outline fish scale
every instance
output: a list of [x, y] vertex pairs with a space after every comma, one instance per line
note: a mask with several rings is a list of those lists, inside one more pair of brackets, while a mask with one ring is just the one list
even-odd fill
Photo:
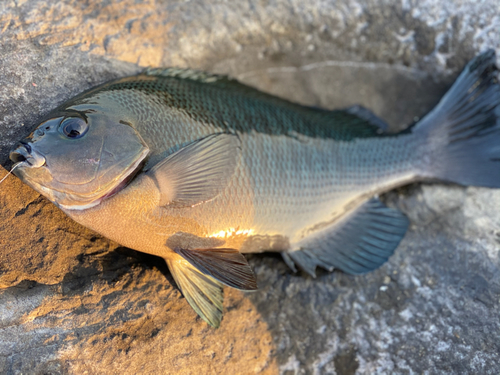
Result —
[[472, 60], [436, 108], [411, 128], [398, 134], [385, 133], [386, 123], [360, 106], [331, 111], [298, 105], [266, 94], [227, 78], [178, 68], [148, 70], [143, 74], [114, 81], [83, 93], [51, 112], [38, 129], [11, 153], [11, 159], [16, 163], [14, 173], [59, 206], [74, 220], [130, 248], [163, 257], [187, 300], [198, 314], [211, 325], [219, 326], [222, 315], [222, 284], [247, 291], [257, 288], [255, 277], [242, 253], [277, 251], [294, 271], [297, 266], [314, 277], [316, 267], [356, 274], [372, 271], [384, 263], [398, 246], [410, 223], [400, 210], [387, 207], [377, 198], [378, 194], [413, 181], [442, 180], [467, 185], [500, 187], [499, 163], [500, 159], [500, 89], [494, 51], [488, 51]]
[[[147, 166], [153, 165], [168, 153], [175, 152], [179, 147], [195, 140], [217, 132], [231, 131], [239, 135], [242, 142], [242, 164], [235, 172], [235, 186], [241, 175], [249, 175], [255, 218], [240, 220], [248, 214], [217, 214], [222, 218], [213, 221], [214, 214], [222, 205], [228, 213], [241, 206], [239, 190], [229, 187], [225, 190], [233, 199], [217, 200], [204, 205], [202, 214], [192, 210], [182, 214], [202, 222], [210, 234], [230, 229], [247, 227], [259, 235], [281, 235], [289, 238], [333, 217], [343, 211], [343, 207], [361, 196], [387, 190], [386, 185], [396, 185], [412, 177], [415, 171], [416, 139], [410, 135], [394, 136], [377, 134], [377, 128], [347, 113], [303, 107], [275, 98], [269, 103], [262, 103], [270, 97], [241, 85], [235, 86], [242, 91], [239, 96], [224, 90], [233, 83], [223, 80], [222, 85], [215, 87], [172, 77], [139, 76], [134, 80], [128, 79], [103, 87], [97, 94], [98, 100], [116, 102], [136, 116], [135, 125], [152, 151]], [[341, 124], [338, 128], [330, 126], [333, 119], [356, 120], [353, 124]], [[92, 96], [82, 100], [83, 104], [97, 99]], [[379, 144], [373, 145], [373, 137], [377, 138]], [[359, 143], [366, 138], [366, 147]], [[267, 249], [253, 249], [260, 252]]]
[[[336, 128], [331, 126], [332, 119], [351, 120], [354, 116], [338, 111], [329, 111], [297, 106], [275, 98], [268, 104], [268, 96], [241, 85], [235, 85], [242, 92], [237, 95], [224, 90], [233, 83], [224, 79], [218, 87], [171, 77], [138, 76], [134, 81], [128, 78], [123, 82], [114, 83], [101, 89], [100, 95], [127, 108], [137, 117], [136, 126], [152, 151], [147, 165], [153, 165], [168, 153], [176, 151], [180, 146], [216, 132], [232, 131], [238, 134], [242, 140], [242, 164], [235, 173], [236, 182], [240, 173], [250, 175], [255, 217], [251, 220], [241, 220], [242, 214], [233, 215], [221, 214], [227, 219], [213, 220], [213, 214], [221, 205], [230, 213], [242, 204], [237, 190], [227, 192], [235, 198], [224, 202], [217, 200], [203, 206], [203, 213], [187, 212], [182, 215], [195, 217], [205, 225], [208, 233], [226, 231], [230, 228], [248, 228], [258, 235], [281, 235], [295, 241], [309, 228], [333, 218], [343, 211], [344, 207], [361, 196], [373, 194], [411, 179], [415, 170], [416, 140], [411, 135], [395, 136], [377, 134], [377, 128], [358, 119], [352, 124], [336, 123]], [[365, 148], [358, 142], [372, 135]], [[374, 136], [380, 141], [375, 146], [371, 140]], [[258, 252], [266, 249], [251, 249]]]

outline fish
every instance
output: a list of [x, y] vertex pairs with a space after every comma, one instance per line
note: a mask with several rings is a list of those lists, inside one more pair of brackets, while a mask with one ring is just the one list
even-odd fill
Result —
[[181, 292], [198, 315], [211, 326], [219, 327], [223, 313], [223, 286], [246, 291], [257, 290], [256, 277], [244, 255], [248, 253], [280, 252], [287, 265], [295, 272], [300, 269], [314, 277], [317, 267], [357, 275], [377, 269], [389, 259], [405, 235], [410, 222], [404, 213], [383, 203], [379, 195], [398, 187], [420, 181], [439, 181], [494, 188], [500, 188], [500, 86], [495, 51], [489, 50], [473, 58], [436, 107], [418, 122], [399, 133], [388, 132], [386, 123], [366, 108], [358, 106], [335, 110], [304, 106], [264, 93], [228, 77], [182, 68], [149, 68], [135, 76], [120, 78], [88, 90], [67, 101], [45, 116], [33, 132], [17, 144], [10, 155], [17, 177], [50, 200], [75, 221], [126, 247], [161, 257], [165, 260]]

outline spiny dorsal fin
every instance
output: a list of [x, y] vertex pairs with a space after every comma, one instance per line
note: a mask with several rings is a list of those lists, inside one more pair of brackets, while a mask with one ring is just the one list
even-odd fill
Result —
[[212, 200], [225, 189], [235, 170], [240, 157], [240, 139], [235, 135], [223, 133], [212, 135], [194, 142], [182, 148], [154, 166], [147, 174], [156, 182], [160, 192], [160, 205], [174, 207], [189, 207]]
[[233, 81], [233, 79], [227, 76], [223, 75], [219, 75], [187, 68], [171, 67], [166, 68], [149, 68], [144, 71], [144, 74], [152, 76], [165, 77], [174, 77], [183, 79], [187, 79], [200, 82], [207, 83], [211, 83], [221, 81]]
[[406, 233], [409, 222], [405, 215], [400, 211], [387, 207], [377, 198], [372, 198], [346, 217], [313, 238], [304, 240], [297, 244], [299, 250], [282, 253], [284, 260], [295, 271], [295, 264], [314, 277], [316, 265], [329, 270], [336, 268], [350, 274], [359, 274], [371, 271], [381, 266], [392, 254]]

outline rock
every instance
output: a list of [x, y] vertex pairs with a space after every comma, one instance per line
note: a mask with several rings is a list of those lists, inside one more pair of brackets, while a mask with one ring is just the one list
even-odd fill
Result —
[[[500, 190], [461, 187], [438, 184], [417, 184], [386, 194], [385, 201], [402, 209], [413, 221], [410, 230], [390, 261], [374, 273], [355, 277], [336, 272], [320, 272], [315, 280], [302, 273], [292, 274], [277, 255], [253, 255], [250, 260], [258, 276], [260, 291], [246, 294], [226, 289], [225, 314], [220, 330], [211, 329], [195, 315], [180, 294], [162, 260], [124, 248], [76, 224], [45, 199], [10, 175], [0, 189], [0, 374], [31, 373], [331, 373], [499, 373], [500, 333], [500, 280], [498, 248]], [[266, 91], [303, 103], [332, 109], [361, 103], [388, 121], [393, 131], [400, 130], [432, 109], [467, 61], [479, 51], [493, 47], [500, 56], [500, 28], [497, 0], [488, 0], [478, 3], [466, 0], [405, 2], [385, 5], [369, 0], [328, 2], [294, 0], [287, 2], [146, 1], [82, 2], [71, 0], [56, 2], [17, 0], [0, 3], [0, 163], [9, 169], [8, 152], [18, 140], [30, 132], [44, 114], [76, 93], [113, 78], [136, 73], [146, 66], [183, 66], [228, 74]]]

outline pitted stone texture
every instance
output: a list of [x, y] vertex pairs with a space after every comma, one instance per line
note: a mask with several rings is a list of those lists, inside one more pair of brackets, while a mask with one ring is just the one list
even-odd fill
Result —
[[[389, 204], [401, 208], [412, 220], [411, 228], [393, 257], [380, 269], [367, 275], [354, 277], [338, 273], [318, 272], [318, 279], [290, 272], [277, 255], [264, 254], [250, 258], [258, 276], [260, 291], [246, 294], [226, 289], [225, 314], [220, 330], [213, 330], [198, 318], [175, 288], [163, 260], [124, 249], [69, 220], [58, 209], [11, 175], [0, 187], [0, 313], [0, 373], [12, 374], [27, 373], [269, 373], [302, 374], [317, 373], [499, 373], [500, 264], [498, 255], [500, 191], [435, 184], [410, 186], [384, 196]], [[81, 91], [113, 78], [138, 73], [144, 66], [183, 66], [229, 74], [261, 89], [304, 104], [335, 108], [361, 103], [389, 122], [392, 130], [400, 130], [432, 109], [468, 60], [482, 49], [493, 48], [500, 54], [500, 23], [497, 0], [477, 2], [464, 0], [407, 2], [294, 0], [261, 2], [181, 1], [16, 1], [0, 1], [0, 163], [9, 168], [8, 152], [50, 110]]]

